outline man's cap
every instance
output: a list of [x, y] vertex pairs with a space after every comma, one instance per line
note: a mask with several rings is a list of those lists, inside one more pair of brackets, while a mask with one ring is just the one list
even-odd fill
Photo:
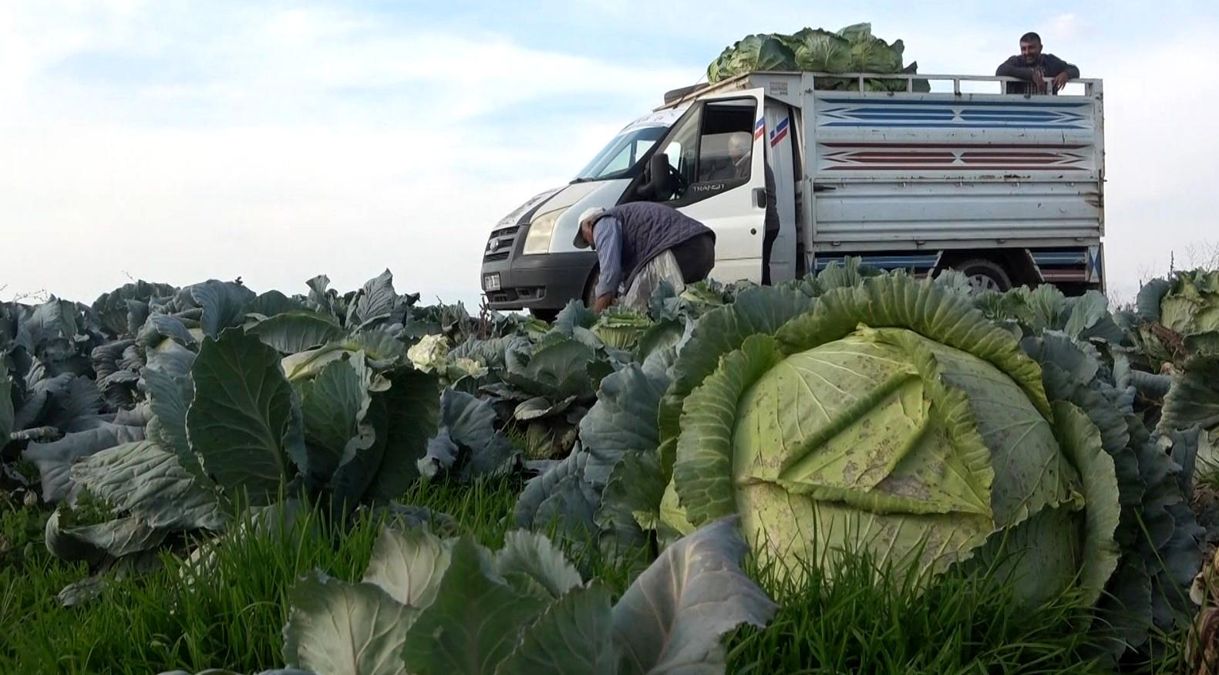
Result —
[[587, 209], [580, 214], [578, 221], [578, 227], [574, 237], [573, 244], [576, 248], [589, 248], [590, 244], [583, 238], [581, 229], [585, 222], [590, 222], [594, 223], [607, 213], [607, 209], [600, 207], [593, 207]]

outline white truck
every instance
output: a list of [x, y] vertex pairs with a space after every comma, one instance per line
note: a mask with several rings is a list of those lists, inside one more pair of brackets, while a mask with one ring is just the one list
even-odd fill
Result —
[[[1070, 295], [1104, 287], [1103, 245], [1104, 197], [1103, 93], [1101, 80], [1075, 80], [1059, 95], [999, 94], [1008, 78], [955, 75], [891, 75], [752, 72], [715, 84], [668, 92], [663, 106], [625, 127], [570, 184], [534, 197], [494, 226], [484, 253], [480, 281], [489, 306], [497, 310], [528, 309], [545, 319], [576, 297], [588, 302], [596, 279], [596, 253], [572, 247], [577, 215], [586, 208], [641, 200], [664, 201], [716, 231], [716, 261], [710, 277], [725, 282], [746, 279], [761, 283], [766, 199], [765, 165], [772, 170], [780, 231], [769, 258], [771, 284], [799, 277], [850, 255], [880, 268], [904, 268], [917, 275], [933, 275], [950, 268], [963, 271], [975, 286], [1003, 290], [1012, 286], [1053, 283]], [[840, 84], [846, 78], [904, 79], [907, 91], [855, 91], [824, 88], [829, 80]], [[738, 162], [740, 173], [723, 177], [730, 146], [744, 140], [748, 157]], [[933, 83], [931, 93], [915, 92], [919, 80]]]

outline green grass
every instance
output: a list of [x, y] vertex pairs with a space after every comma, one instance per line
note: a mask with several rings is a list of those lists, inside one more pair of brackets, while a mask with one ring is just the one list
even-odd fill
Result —
[[377, 530], [370, 518], [359, 522], [333, 546], [329, 528], [310, 517], [285, 528], [283, 537], [241, 536], [225, 539], [207, 572], [192, 578], [185, 562], [164, 554], [162, 567], [146, 575], [109, 580], [99, 598], [78, 608], [59, 608], [54, 596], [65, 582], [83, 577], [83, 569], [71, 567], [76, 574], [65, 577], [56, 563], [27, 570], [26, 580], [39, 590], [24, 593], [25, 603], [6, 612], [5, 623], [22, 629], [5, 633], [0, 651], [0, 672], [73, 673], [120, 672], [143, 673], [180, 668], [194, 672], [212, 665], [252, 669], [280, 664], [278, 632], [286, 618], [286, 596], [297, 576], [315, 568], [348, 580], [360, 577]]
[[[265, 528], [254, 535], [226, 537], [209, 565], [196, 567], [167, 554], [160, 557], [164, 567], [142, 576], [109, 580], [101, 598], [77, 608], [60, 608], [55, 596], [64, 586], [89, 576], [84, 565], [62, 563], [47, 553], [41, 539], [44, 517], [29, 509], [10, 509], [3, 514], [4, 536], [14, 550], [30, 551], [29, 559], [0, 568], [0, 625], [22, 627], [0, 635], [0, 673], [40, 673], [153, 672], [176, 669], [196, 672], [213, 666], [248, 672], [283, 666], [281, 630], [287, 619], [288, 595], [297, 578], [316, 569], [343, 580], [356, 581], [362, 576], [384, 517], [363, 516], [341, 532], [313, 515], [270, 529], [278, 536], [270, 536]], [[506, 532], [512, 529], [511, 514], [522, 485], [517, 480], [480, 481], [468, 486], [418, 483], [399, 501], [449, 515], [486, 547], [500, 548]], [[573, 562], [587, 571], [626, 585], [625, 573], [614, 574], [597, 551], [587, 547], [572, 551]]]
[[1089, 673], [1101, 670], [1089, 655], [1095, 652], [1087, 631], [1082, 629], [1088, 614], [1072, 596], [1064, 596], [1038, 607], [1021, 607], [1009, 585], [983, 572], [969, 574], [947, 572], [920, 593], [913, 575], [895, 575], [891, 569], [877, 567], [864, 555], [851, 555], [835, 561], [828, 576], [815, 567], [804, 566], [807, 583], [798, 585], [777, 579], [772, 568], [752, 569], [750, 575], [760, 579], [781, 607], [767, 629], [741, 629], [729, 643], [730, 673], [995, 673]]
[[[5, 513], [4, 534], [22, 549], [33, 548], [32, 559], [0, 569], [0, 625], [22, 627], [0, 634], [0, 673], [79, 673], [120, 672], [143, 673], [182, 669], [194, 672], [210, 667], [224, 667], [246, 672], [283, 666], [281, 629], [287, 619], [288, 595], [297, 577], [316, 569], [351, 582], [361, 578], [383, 519], [364, 515], [342, 533], [311, 514], [275, 529], [279, 536], [268, 536], [265, 530], [255, 535], [227, 537], [216, 551], [212, 564], [196, 569], [180, 559], [163, 554], [163, 567], [143, 576], [110, 580], [100, 599], [77, 608], [60, 608], [55, 596], [65, 585], [88, 576], [84, 565], [69, 565], [53, 559], [41, 544], [42, 528], [31, 526], [32, 510]], [[402, 501], [450, 514], [485, 545], [499, 546], [508, 527], [502, 516], [511, 512], [518, 486], [481, 483], [469, 487], [417, 486]]]
[[25, 625], [52, 620], [60, 611], [56, 596], [63, 587], [86, 577], [89, 572], [83, 564], [68, 564], [54, 558], [47, 550], [43, 541], [46, 514], [34, 509], [11, 504], [4, 493], [0, 493], [0, 672], [23, 672], [10, 666], [18, 654], [16, 641]]
[[[311, 516], [285, 526], [279, 536], [260, 534], [227, 538], [203, 573], [166, 553], [163, 568], [146, 575], [112, 580], [97, 600], [76, 608], [61, 608], [53, 597], [66, 584], [86, 577], [87, 569], [53, 560], [41, 545], [41, 518], [34, 510], [8, 509], [0, 521], [9, 551], [25, 551], [0, 569], [0, 673], [153, 672], [178, 669], [194, 672], [216, 666], [247, 673], [283, 666], [281, 630], [287, 618], [288, 595], [298, 577], [315, 569], [345, 580], [361, 578], [382, 520], [365, 515], [341, 532]], [[977, 576], [947, 575], [920, 595], [908, 580], [882, 574], [886, 581], [875, 584], [876, 571], [862, 558], [852, 557], [835, 567], [833, 583], [811, 571], [813, 582], [797, 589], [775, 581], [768, 570], [752, 570], [782, 606], [767, 629], [742, 628], [728, 638], [729, 673], [851, 672], [900, 673], [998, 673], [1098, 672], [1089, 659], [1089, 632], [1080, 628], [1084, 613], [1068, 596], [1036, 609], [1019, 607], [1007, 585]], [[484, 545], [497, 549], [512, 526], [511, 514], [521, 483], [510, 479], [469, 485], [419, 484], [400, 501], [449, 514]], [[599, 576], [620, 593], [646, 561], [644, 551], [637, 559], [616, 563], [585, 542], [564, 542], [563, 546], [583, 574]]]

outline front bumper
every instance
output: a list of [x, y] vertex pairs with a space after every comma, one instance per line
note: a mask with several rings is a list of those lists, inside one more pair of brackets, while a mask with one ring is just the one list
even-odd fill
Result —
[[[561, 310], [571, 299], [582, 299], [586, 284], [597, 261], [597, 255], [591, 251], [540, 254], [536, 255], [520, 255], [513, 251], [514, 255], [502, 260], [484, 260], [480, 274], [481, 286], [491, 309], [499, 311], [527, 309]], [[488, 277], [498, 274], [499, 290], [488, 290]]]

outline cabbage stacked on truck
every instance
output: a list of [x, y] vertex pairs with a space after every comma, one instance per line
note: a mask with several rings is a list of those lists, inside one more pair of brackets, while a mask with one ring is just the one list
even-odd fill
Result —
[[[725, 49], [707, 68], [708, 82], [715, 83], [746, 73], [758, 71], [803, 71], [824, 73], [917, 74], [917, 61], [903, 67], [904, 43], [899, 39], [890, 43], [873, 35], [870, 23], [857, 23], [835, 32], [807, 27], [793, 34], [769, 33], [749, 35]], [[907, 91], [906, 79], [869, 78], [864, 80], [863, 91]], [[818, 80], [818, 87], [826, 89], [861, 90], [857, 78]], [[916, 79], [914, 91], [929, 91], [929, 82]]]

